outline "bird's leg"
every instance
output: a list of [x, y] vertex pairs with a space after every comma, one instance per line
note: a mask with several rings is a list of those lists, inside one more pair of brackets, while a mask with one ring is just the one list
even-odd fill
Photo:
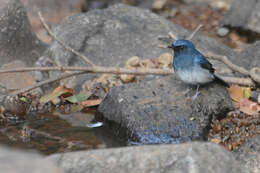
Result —
[[199, 85], [197, 85], [197, 87], [195, 95], [191, 97], [193, 98], [191, 98], [192, 100], [193, 101], [194, 101], [200, 93], [199, 90]]

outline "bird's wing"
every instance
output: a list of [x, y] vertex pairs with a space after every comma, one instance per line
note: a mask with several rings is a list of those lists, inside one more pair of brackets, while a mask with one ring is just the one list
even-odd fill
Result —
[[194, 57], [195, 62], [199, 63], [202, 68], [209, 70], [210, 73], [214, 73], [215, 71], [215, 70], [210, 62], [199, 52], [197, 52], [195, 58]]

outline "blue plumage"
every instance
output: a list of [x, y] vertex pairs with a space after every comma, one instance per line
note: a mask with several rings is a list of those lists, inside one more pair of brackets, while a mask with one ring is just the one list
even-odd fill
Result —
[[222, 83], [226, 86], [228, 86], [228, 84], [214, 74], [214, 68], [213, 68], [211, 63], [198, 51], [193, 44], [193, 43], [187, 40], [178, 40], [172, 43], [174, 44], [168, 47], [174, 49], [174, 55], [173, 64], [175, 72], [177, 75], [183, 82], [195, 85], [199, 85], [203, 84], [208, 83], [214, 80], [220, 81]]

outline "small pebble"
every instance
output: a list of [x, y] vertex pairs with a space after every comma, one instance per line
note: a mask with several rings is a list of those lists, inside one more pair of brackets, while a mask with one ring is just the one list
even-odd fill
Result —
[[128, 60], [126, 63], [126, 67], [136, 67], [140, 65], [140, 58], [138, 56], [134, 56], [129, 59]]
[[173, 59], [171, 54], [169, 53], [165, 53], [161, 55], [160, 56], [158, 59], [159, 63], [162, 64], [163, 68], [169, 67], [170, 64], [172, 64], [172, 59]]
[[170, 12], [169, 17], [175, 17], [178, 12], [178, 9], [176, 8], [172, 8]]
[[260, 103], [260, 96], [258, 92], [256, 91], [251, 91], [250, 98], [251, 100], [256, 101], [259, 103]]
[[154, 0], [152, 7], [153, 10], [160, 10], [166, 5], [167, 1], [168, 0]]
[[217, 30], [217, 34], [221, 37], [224, 37], [225, 36], [229, 33], [229, 29], [224, 27], [220, 28]]
[[121, 78], [122, 82], [127, 83], [133, 82], [135, 80], [135, 76], [133, 75], [122, 74], [121, 76], [120, 74], [120, 80]]

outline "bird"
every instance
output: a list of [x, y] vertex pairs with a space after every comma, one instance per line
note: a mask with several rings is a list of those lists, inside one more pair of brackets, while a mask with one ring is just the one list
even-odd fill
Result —
[[174, 41], [170, 46], [169, 44], [168, 48], [173, 49], [174, 53], [173, 62], [173, 67], [176, 74], [179, 79], [185, 83], [198, 86], [196, 91], [197, 91], [193, 98], [196, 98], [199, 92], [198, 92], [200, 85], [206, 84], [216, 80], [219, 84], [220, 83], [226, 87], [229, 87], [229, 84], [215, 74], [215, 70], [210, 62], [206, 59], [204, 55], [197, 50], [192, 42], [188, 40], [182, 39], [181, 39]]

